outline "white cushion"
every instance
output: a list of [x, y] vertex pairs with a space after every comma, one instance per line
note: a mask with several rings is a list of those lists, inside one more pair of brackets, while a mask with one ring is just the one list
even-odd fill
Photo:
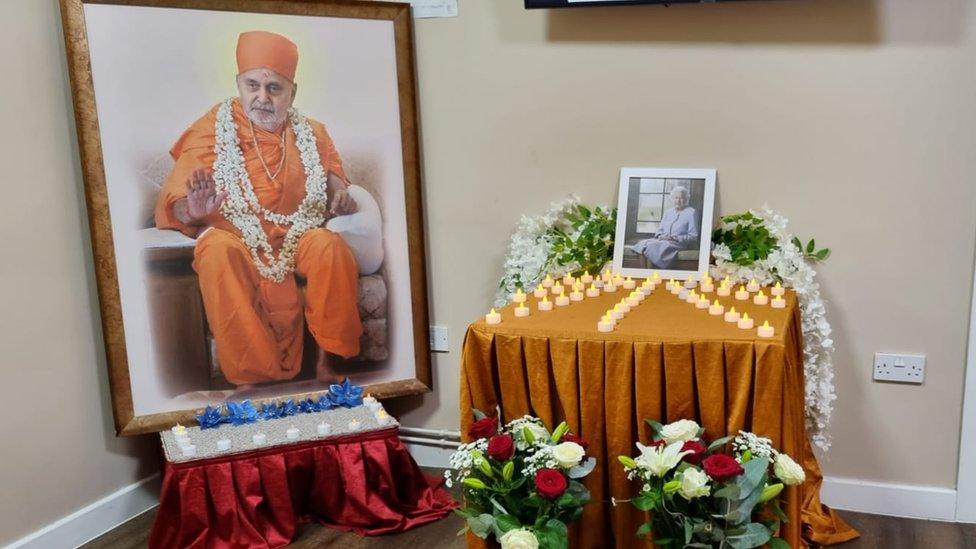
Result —
[[354, 185], [350, 185], [348, 192], [358, 205], [358, 211], [354, 214], [336, 217], [326, 222], [326, 228], [341, 235], [352, 250], [357, 260], [360, 275], [369, 275], [378, 271], [383, 262], [384, 256], [382, 228], [382, 218], [378, 204], [371, 194], [364, 188]]

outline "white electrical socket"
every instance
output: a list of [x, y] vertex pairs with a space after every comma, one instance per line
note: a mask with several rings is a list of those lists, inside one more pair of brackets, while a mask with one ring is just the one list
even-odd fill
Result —
[[876, 353], [874, 359], [873, 379], [877, 381], [887, 381], [920, 384], [924, 381], [925, 365], [925, 355], [892, 354], [888, 353]]
[[430, 349], [434, 352], [449, 352], [448, 329], [446, 326], [434, 325], [430, 325]]

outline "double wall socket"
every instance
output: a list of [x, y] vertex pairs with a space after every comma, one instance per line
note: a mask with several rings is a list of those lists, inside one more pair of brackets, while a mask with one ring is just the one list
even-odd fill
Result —
[[887, 381], [920, 384], [924, 381], [925, 365], [925, 355], [913, 355], [882, 353], [875, 353], [873, 379], [877, 381]]

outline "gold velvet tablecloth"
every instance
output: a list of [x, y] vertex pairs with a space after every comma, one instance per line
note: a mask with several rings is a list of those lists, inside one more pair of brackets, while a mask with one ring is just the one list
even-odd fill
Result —
[[[697, 420], [712, 439], [746, 429], [771, 439], [774, 446], [792, 456], [807, 472], [806, 484], [785, 490], [784, 509], [791, 520], [781, 528], [781, 535], [793, 548], [811, 544], [830, 545], [857, 537], [857, 533], [820, 502], [821, 471], [805, 431], [801, 324], [795, 294], [786, 292], [787, 308], [775, 309], [708, 293], [709, 298], [755, 318], [757, 327], [767, 320], [776, 329], [774, 338], [760, 339], [754, 330], [743, 330], [668, 293], [662, 285], [623, 319], [612, 333], [599, 333], [595, 326], [602, 313], [629, 292], [620, 290], [545, 312], [537, 310], [535, 297], [529, 296], [530, 317], [515, 318], [512, 305], [500, 310], [502, 324], [487, 325], [483, 319], [469, 326], [463, 347], [460, 392], [461, 433], [465, 436], [472, 421], [472, 407], [490, 413], [499, 405], [505, 423], [528, 413], [539, 417], [551, 428], [563, 420], [590, 443], [590, 452], [599, 462], [585, 481], [593, 496], [579, 523], [571, 528], [571, 546], [589, 548], [643, 546], [633, 535], [646, 516], [628, 504], [610, 505], [611, 498], [628, 499], [638, 487], [627, 479], [616, 456], [637, 454], [636, 441], [648, 442], [650, 435], [645, 417], [665, 423], [684, 418]], [[481, 542], [469, 536], [471, 546]]]

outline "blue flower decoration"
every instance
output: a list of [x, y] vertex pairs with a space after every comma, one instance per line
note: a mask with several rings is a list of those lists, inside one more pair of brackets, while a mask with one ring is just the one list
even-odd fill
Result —
[[350, 408], [362, 405], [362, 398], [363, 388], [360, 386], [354, 386], [348, 378], [341, 384], [334, 384], [330, 385], [329, 394], [329, 398], [334, 406], [341, 406]]
[[227, 421], [237, 426], [258, 421], [258, 412], [254, 406], [248, 399], [239, 403], [227, 402], [226, 406], [228, 413]]
[[335, 407], [331, 400], [326, 396], [320, 396], [315, 405], [316, 411], [326, 411], [331, 409]]
[[298, 413], [298, 409], [293, 400], [290, 399], [286, 401], [279, 404], [279, 417], [287, 417], [292, 416]]
[[298, 403], [298, 408], [300, 413], [312, 413], [317, 411], [317, 407], [314, 401], [312, 401], [310, 397]]
[[280, 417], [280, 411], [279, 406], [275, 403], [264, 403], [261, 410], [260, 414], [260, 418], [266, 420], [275, 419]]
[[207, 406], [201, 415], [195, 416], [202, 430], [203, 429], [217, 428], [224, 421], [224, 417], [221, 415], [219, 407], [215, 407]]

